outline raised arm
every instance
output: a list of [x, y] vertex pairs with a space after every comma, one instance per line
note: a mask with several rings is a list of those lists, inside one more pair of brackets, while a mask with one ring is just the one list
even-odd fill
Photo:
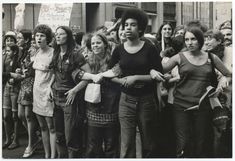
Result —
[[174, 56], [169, 59], [166, 63], [162, 63], [164, 73], [166, 73], [170, 71], [176, 66], [180, 64], [180, 58], [179, 54], [178, 54]]

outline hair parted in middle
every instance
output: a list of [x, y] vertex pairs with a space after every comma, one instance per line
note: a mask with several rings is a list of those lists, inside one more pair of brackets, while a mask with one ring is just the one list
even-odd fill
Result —
[[[101, 71], [103, 72], [107, 70], [108, 70], [108, 65], [111, 58], [111, 46], [110, 46], [107, 38], [104, 34], [100, 33], [94, 33], [91, 38], [92, 39], [94, 37], [99, 37], [103, 43], [105, 47], [104, 53], [103, 53], [100, 55], [94, 54], [94, 53], [89, 56], [88, 59], [88, 63], [90, 66], [92, 73], [98, 73], [96, 72]], [[102, 57], [100, 56], [103, 55]]]
[[156, 38], [157, 38], [158, 41], [161, 41], [162, 37], [162, 30], [165, 25], [169, 25], [171, 27], [172, 31], [171, 36], [173, 35], [173, 27], [171, 23], [172, 22], [166, 21], [164, 22], [163, 23], [160, 27], [159, 27]]
[[141, 32], [139, 34], [140, 38], [141, 37], [143, 36], [148, 23], [148, 18], [147, 14], [143, 11], [139, 9], [135, 8], [130, 8], [132, 9], [128, 9], [123, 13], [121, 23], [124, 29], [125, 23], [125, 21], [128, 19], [135, 19], [137, 21], [138, 27], [138, 28]]
[[[72, 30], [67, 26], [59, 26], [58, 28], [57, 26], [56, 32], [59, 29], [61, 29], [65, 31], [67, 35], [66, 46], [67, 44], [67, 49], [66, 54], [70, 55], [68, 56], [72, 55], [73, 52], [75, 48], [75, 39], [74, 41]], [[61, 51], [60, 44], [59, 46], [56, 42], [54, 45], [54, 53], [51, 64], [50, 64], [49, 68], [56, 68], [57, 62], [58, 64], [59, 55]]]
[[[73, 33], [71, 29], [67, 26], [59, 26], [58, 28], [57, 26], [56, 33], [58, 29], [61, 29], [65, 31], [67, 35], [67, 39], [66, 43], [67, 45], [67, 49], [66, 53], [68, 53], [72, 52], [75, 46], [75, 41], [73, 37]], [[56, 43], [55, 42], [54, 49], [55, 47], [55, 52], [60, 52], [60, 45], [59, 45]]]

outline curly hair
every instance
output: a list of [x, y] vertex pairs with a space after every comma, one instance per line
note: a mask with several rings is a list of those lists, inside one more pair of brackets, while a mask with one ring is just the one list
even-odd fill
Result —
[[42, 33], [46, 35], [47, 43], [48, 44], [52, 41], [52, 37], [53, 33], [52, 35], [52, 29], [48, 26], [44, 24], [39, 24], [41, 25], [36, 26], [36, 28], [35, 28], [33, 33], [35, 37], [36, 33]]
[[139, 9], [133, 8], [131, 9], [125, 10], [124, 14], [123, 12], [121, 23], [123, 27], [125, 26], [125, 22], [126, 20], [132, 18], [130, 19], [135, 19], [137, 21], [138, 27], [138, 28], [141, 32], [139, 34], [140, 38], [141, 37], [143, 36], [147, 26], [148, 22], [148, 18], [147, 14], [143, 11]]

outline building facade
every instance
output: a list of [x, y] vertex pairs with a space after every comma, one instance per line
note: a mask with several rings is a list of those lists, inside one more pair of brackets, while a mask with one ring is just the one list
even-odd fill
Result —
[[[123, 3], [114, 2], [112, 3], [73, 3], [70, 19], [69, 25], [73, 30], [77, 31], [90, 32], [94, 31], [96, 27], [103, 25], [108, 21], [113, 21], [118, 18], [120, 18], [123, 11], [129, 8], [138, 8], [142, 9], [147, 13], [149, 17], [149, 21], [147, 29], [147, 32], [156, 32], [161, 24], [165, 21], [169, 21], [175, 26], [182, 24], [185, 24], [190, 21], [195, 19], [199, 20], [210, 28], [215, 28], [221, 23], [226, 20], [230, 20], [232, 16], [232, 2], [129, 2]], [[33, 30], [37, 24], [40, 10], [42, 4], [34, 4], [26, 3], [25, 7], [24, 28]], [[19, 4], [3, 4], [4, 11], [5, 15], [2, 23], [2, 27], [3, 31], [12, 30], [14, 29], [14, 21], [16, 12], [15, 7]]]
[[200, 20], [203, 23], [210, 28], [216, 29], [222, 23], [227, 20], [231, 20], [232, 18], [232, 2], [180, 2], [176, 3], [176, 9], [177, 13], [176, 14], [176, 19], [177, 25], [184, 24], [194, 19]]

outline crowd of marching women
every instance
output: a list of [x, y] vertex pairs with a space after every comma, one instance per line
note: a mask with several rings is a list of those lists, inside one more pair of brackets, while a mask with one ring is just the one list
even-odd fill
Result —
[[[30, 30], [22, 30], [18, 32], [8, 31], [3, 37], [3, 69], [2, 73], [3, 107], [3, 131], [4, 139], [2, 148], [14, 149], [19, 147], [19, 126], [21, 122], [27, 131], [28, 143], [21, 157], [27, 158], [32, 156], [39, 144], [43, 144], [45, 158], [135, 158], [139, 149], [142, 158], [188, 158], [231, 157], [232, 131], [231, 119], [232, 101], [232, 21], [227, 21], [220, 25], [219, 30], [209, 29], [199, 21], [195, 20], [173, 28], [171, 23], [165, 22], [161, 25], [157, 33], [144, 33], [148, 22], [148, 15], [140, 9], [127, 9], [111, 28], [99, 27], [93, 33], [75, 33], [67, 26], [59, 26], [54, 33], [48, 25], [42, 24], [37, 25], [32, 33]], [[140, 142], [135, 141], [138, 135]]]

